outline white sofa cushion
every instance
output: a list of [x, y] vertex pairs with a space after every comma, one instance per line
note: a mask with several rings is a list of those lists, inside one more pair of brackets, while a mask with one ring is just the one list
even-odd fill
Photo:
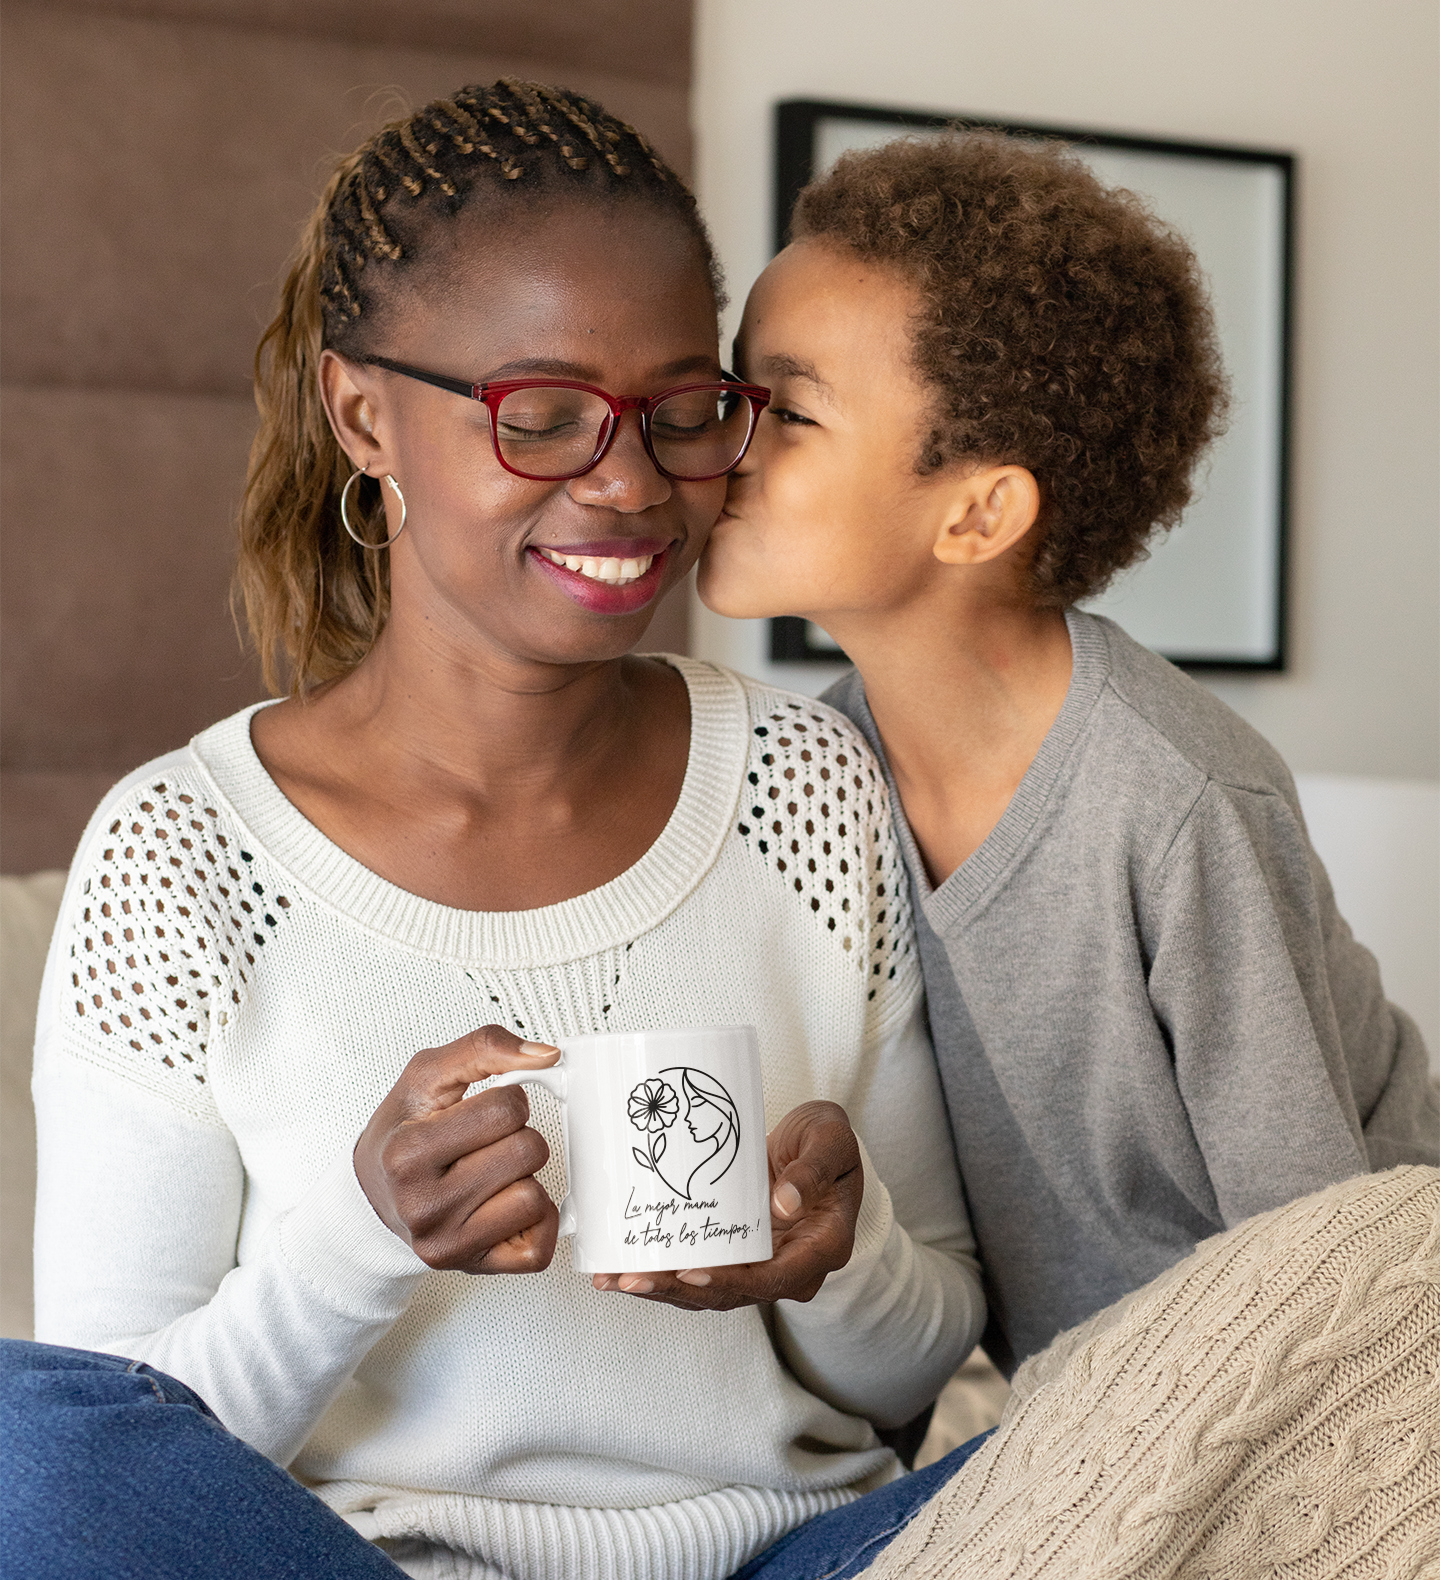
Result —
[[32, 1237], [35, 1185], [35, 1135], [30, 1086], [35, 1019], [43, 967], [67, 877], [63, 871], [44, 871], [30, 875], [0, 877], [0, 1337], [29, 1338], [32, 1333]]

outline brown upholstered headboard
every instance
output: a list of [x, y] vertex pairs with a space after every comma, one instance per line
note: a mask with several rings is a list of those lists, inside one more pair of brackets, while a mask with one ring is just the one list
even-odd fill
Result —
[[[514, 73], [584, 90], [645, 130], [679, 169], [689, 170], [690, 6], [679, 0], [540, 0], [521, 8], [494, 0], [9, 0], [4, 5], [4, 339], [0, 373], [3, 445], [3, 814], [0, 871], [22, 872], [67, 864], [90, 810], [115, 778], [263, 693], [255, 666], [245, 658], [227, 612], [232, 522], [254, 420], [248, 385], [254, 344], [270, 313], [282, 265], [333, 156], [394, 110], [396, 89], [416, 104], [466, 83]], [[685, 650], [684, 592], [660, 614], [642, 646]]]

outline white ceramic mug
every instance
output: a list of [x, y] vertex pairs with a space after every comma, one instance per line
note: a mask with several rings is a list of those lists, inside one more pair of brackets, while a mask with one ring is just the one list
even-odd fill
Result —
[[768, 1260], [772, 1254], [768, 1167], [758, 1037], [753, 1027], [702, 1028], [602, 1034], [559, 1039], [561, 1063], [540, 1070], [508, 1072], [489, 1083], [495, 1087], [524, 1083], [544, 1086], [560, 1100], [569, 1191], [561, 1207], [560, 1235], [574, 1234], [573, 1265], [580, 1273], [623, 1273], [707, 1267]]

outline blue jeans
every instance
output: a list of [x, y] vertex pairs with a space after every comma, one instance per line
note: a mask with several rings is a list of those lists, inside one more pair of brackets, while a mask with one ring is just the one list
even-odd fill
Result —
[[[28, 1580], [283, 1580], [392, 1580], [403, 1572], [292, 1477], [224, 1429], [205, 1402], [183, 1384], [138, 1361], [55, 1346], [0, 1340], [0, 1435], [6, 1462], [0, 1480], [0, 1574]], [[979, 1437], [932, 1466], [806, 1524], [745, 1565], [733, 1580], [840, 1580], [859, 1573], [979, 1445]]]
[[944, 1486], [992, 1434], [988, 1430], [964, 1443], [938, 1461], [802, 1525], [743, 1566], [731, 1580], [850, 1580], [864, 1571], [932, 1496]]

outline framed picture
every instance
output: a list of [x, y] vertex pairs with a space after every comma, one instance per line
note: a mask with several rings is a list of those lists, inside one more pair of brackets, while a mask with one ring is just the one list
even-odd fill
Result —
[[[1064, 140], [1105, 182], [1139, 193], [1189, 240], [1208, 279], [1232, 395], [1230, 427], [1203, 464], [1196, 497], [1178, 527], [1152, 544], [1150, 556], [1085, 607], [1114, 618], [1138, 640], [1188, 669], [1277, 672], [1286, 665], [1286, 587], [1294, 162], [1291, 154], [1253, 148], [1180, 142], [1049, 125], [1000, 123], [958, 113], [929, 113], [796, 99], [776, 106], [775, 247], [786, 244], [793, 205], [801, 188], [850, 149], [874, 146], [905, 134], [936, 135], [953, 126], [982, 128], [1024, 138]], [[823, 631], [800, 618], [771, 621], [772, 661], [835, 664], [845, 657]]]

